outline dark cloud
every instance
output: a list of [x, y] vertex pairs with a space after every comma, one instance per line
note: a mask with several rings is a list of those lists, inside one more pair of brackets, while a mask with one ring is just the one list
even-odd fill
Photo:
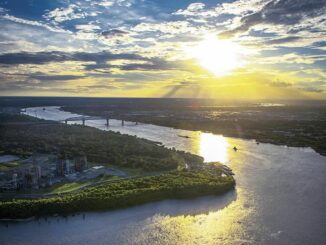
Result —
[[324, 93], [324, 90], [322, 89], [311, 87], [305, 87], [307, 88], [302, 88], [300, 89], [308, 92], [319, 93]]
[[89, 53], [85, 52], [78, 52], [70, 53], [54, 51], [52, 52], [40, 52], [32, 53], [28, 52], [12, 53], [8, 53], [0, 55], [0, 64], [8, 65], [31, 64], [37, 64], [39, 65], [53, 62], [76, 61], [88, 62], [105, 63], [106, 61], [123, 59], [128, 60], [146, 60], [148, 59], [136, 54], [125, 53], [115, 54], [108, 52]]
[[274, 81], [276, 82], [271, 82], [270, 85], [274, 87], [291, 87], [292, 85], [292, 84], [284, 82], [278, 81]]
[[161, 59], [153, 58], [148, 63], [142, 64], [137, 63], [124, 65], [119, 68], [122, 70], [163, 70], [169, 70], [178, 68], [179, 67], [171, 62], [166, 62], [166, 61]]
[[111, 66], [106, 63], [97, 63], [95, 64], [85, 64], [84, 67], [85, 70], [88, 71], [104, 69], [109, 69]]
[[[5, 65], [10, 65], [29, 64], [40, 65], [55, 62], [73, 61], [88, 62], [96, 62], [93, 64], [85, 64], [84, 69], [88, 71], [115, 68], [128, 71], [135, 70], [162, 70], [185, 69], [184, 65], [180, 62], [169, 62], [163, 59], [157, 58], [148, 58], [135, 54], [124, 53], [116, 54], [105, 52], [94, 53], [78, 52], [71, 53], [61, 52], [40, 52], [34, 53], [22, 52], [20, 53], [8, 53], [0, 55], [0, 64]], [[69, 80], [81, 78], [78, 76], [51, 76], [40, 74], [33, 74], [33, 78], [41, 80]], [[130, 64], [116, 65], [107, 64], [108, 61], [113, 61], [115, 60], [125, 60], [130, 61]], [[138, 63], [132, 61], [142, 61], [142, 63]]]
[[172, 98], [175, 96], [177, 96], [178, 92], [184, 92], [185, 90], [189, 90], [193, 91], [193, 97], [198, 97], [195, 95], [198, 95], [200, 91], [201, 87], [199, 86], [197, 82], [186, 81], [182, 81], [175, 85], [169, 86], [166, 87], [168, 91], [162, 96], [165, 98]]
[[72, 80], [82, 78], [86, 76], [80, 75], [53, 75], [40, 72], [32, 73], [28, 74], [24, 73], [16, 73], [0, 72], [2, 78], [7, 76], [10, 77], [19, 77], [17, 76], [23, 77], [27, 77], [39, 80]]
[[[0, 91], [33, 91], [58, 92], [65, 92], [74, 93], [87, 92], [91, 92], [95, 90], [101, 91], [102, 90], [110, 90], [117, 89], [120, 88], [107, 82], [98, 82], [92, 85], [80, 85], [73, 88], [67, 88], [62, 86], [61, 87], [62, 83], [58, 85], [57, 81], [63, 81], [64, 77], [59, 75], [57, 79], [55, 76], [48, 76], [44, 75], [41, 80], [36, 80], [30, 77], [34, 76], [29, 76], [24, 80], [7, 80], [5, 76], [0, 76], [1, 81], [0, 86]], [[67, 76], [67, 80], [71, 80], [71, 77]]]
[[326, 0], [276, 0], [268, 2], [260, 11], [255, 13], [245, 16], [240, 20], [242, 24], [238, 27], [232, 30], [221, 33], [221, 36], [231, 36], [239, 32], [243, 32], [249, 30], [253, 26], [262, 23], [276, 24], [287, 25], [294, 25], [300, 23], [303, 19], [308, 18], [319, 16], [324, 14], [326, 9]]
[[35, 84], [34, 84], [30, 81], [23, 80], [20, 80], [16, 81], [9, 81], [3, 82], [3, 80], [0, 84], [0, 91], [15, 91], [24, 89], [28, 89], [35, 88]]
[[84, 66], [86, 71], [94, 70], [100, 72], [104, 72], [100, 70], [103, 69], [117, 68], [121, 70], [127, 71], [140, 70], [163, 70], [186, 69], [186, 68], [181, 61], [169, 62], [163, 59], [157, 58], [147, 58], [145, 59], [139, 59], [137, 60], [144, 61], [146, 62], [144, 63], [135, 63], [131, 62], [130, 64], [116, 65], [111, 65], [106, 63], [86, 64]]
[[290, 36], [288, 37], [282, 38], [272, 39], [265, 42], [266, 44], [270, 44], [272, 45], [276, 44], [280, 44], [296, 41], [302, 39], [301, 37], [295, 36]]
[[105, 37], [106, 38], [115, 37], [119, 36], [117, 37], [123, 36], [127, 34], [128, 34], [128, 32], [117, 29], [113, 29], [109, 30], [101, 32], [101, 35]]
[[81, 79], [79, 78], [84, 78], [84, 76], [68, 75], [56, 75], [38, 74], [33, 74], [28, 76], [30, 77], [28, 78], [35, 79], [42, 81], [59, 81], [72, 80]]
[[[303, 91], [317, 93], [323, 93], [326, 91], [322, 89], [321, 90], [320, 86], [322, 86], [326, 83], [322, 81], [310, 82], [299, 82], [295, 84], [279, 81], [274, 81], [276, 82], [270, 82], [269, 85], [274, 87], [285, 88], [294, 88]], [[320, 87], [318, 88], [315, 86], [319, 86]]]

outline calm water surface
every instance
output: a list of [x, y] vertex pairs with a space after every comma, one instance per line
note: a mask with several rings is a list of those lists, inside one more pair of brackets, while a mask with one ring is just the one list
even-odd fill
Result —
[[[9, 224], [10, 226], [0, 225], [0, 244], [201, 244], [326, 244], [326, 158], [307, 148], [293, 148], [268, 144], [257, 144], [253, 141], [235, 139], [207, 133], [173, 129], [169, 128], [145, 124], [135, 125], [131, 122], [127, 122], [123, 128], [120, 121], [111, 119], [109, 129], [105, 125], [105, 121], [99, 121], [87, 121], [86, 124], [104, 130], [110, 130], [162, 142], [166, 146], [188, 151], [203, 156], [206, 161], [220, 161], [232, 168], [237, 182], [236, 190], [220, 197], [207, 197], [191, 200], [182, 201], [168, 200], [127, 209], [100, 213], [86, 213], [85, 218], [81, 215], [67, 218], [50, 218], [46, 220]], [[77, 115], [61, 111], [56, 107], [47, 107], [45, 111], [41, 108], [30, 108], [26, 110], [26, 114], [52, 120], [63, 120]], [[240, 151], [234, 152], [233, 146], [237, 146]], [[191, 138], [178, 137], [179, 135], [188, 136]]]

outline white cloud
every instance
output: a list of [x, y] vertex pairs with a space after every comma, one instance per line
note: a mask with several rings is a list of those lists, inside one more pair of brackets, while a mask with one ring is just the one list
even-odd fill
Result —
[[83, 12], [82, 13], [80, 7], [75, 4], [70, 4], [68, 7], [64, 8], [57, 8], [47, 13], [45, 16], [48, 19], [52, 19], [57, 22], [63, 22], [69, 20], [83, 18], [86, 16]]
[[75, 29], [81, 30], [85, 32], [90, 32], [95, 30], [99, 30], [101, 29], [98, 25], [90, 24], [84, 24], [82, 25], [78, 25], [74, 26], [77, 28]]
[[99, 3], [98, 4], [98, 5], [106, 7], [109, 7], [113, 5], [114, 3], [114, 1], [103, 1]]
[[50, 31], [57, 32], [69, 32], [55, 26], [55, 27], [45, 24], [39, 21], [35, 21], [19, 18], [8, 14], [4, 14], [6, 15], [0, 16], [0, 19], [6, 20], [21, 24], [33, 26], [41, 27], [45, 28]]

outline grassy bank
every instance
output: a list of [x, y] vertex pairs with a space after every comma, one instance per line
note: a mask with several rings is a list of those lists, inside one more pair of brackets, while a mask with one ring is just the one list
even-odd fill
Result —
[[169, 199], [192, 198], [207, 195], [216, 195], [224, 193], [228, 191], [234, 187], [236, 181], [231, 177], [225, 177], [214, 175], [205, 171], [194, 172], [186, 171], [175, 171], [157, 176], [153, 176], [127, 180], [127, 179], [116, 182], [104, 184], [89, 188], [79, 193], [73, 194], [69, 194], [59, 197], [44, 199], [16, 200], [0, 203], [0, 218], [26, 218], [34, 216], [42, 216], [56, 214], [60, 214], [64, 215], [72, 213], [87, 211], [96, 211], [123, 208], [165, 199]]

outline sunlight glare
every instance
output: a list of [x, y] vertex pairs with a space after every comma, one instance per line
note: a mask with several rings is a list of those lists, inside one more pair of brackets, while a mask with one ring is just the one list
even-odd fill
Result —
[[204, 40], [194, 47], [187, 49], [187, 53], [192, 57], [196, 59], [200, 65], [210, 71], [216, 76], [222, 76], [230, 74], [231, 71], [241, 66], [242, 65], [241, 56], [241, 46], [229, 40], [220, 40], [214, 35], [207, 35]]
[[206, 163], [207, 162], [212, 162], [217, 161], [224, 164], [228, 161], [228, 143], [225, 137], [224, 137], [220, 135], [216, 135], [209, 133], [201, 133], [200, 136], [200, 146], [199, 150], [200, 155], [204, 157]]

